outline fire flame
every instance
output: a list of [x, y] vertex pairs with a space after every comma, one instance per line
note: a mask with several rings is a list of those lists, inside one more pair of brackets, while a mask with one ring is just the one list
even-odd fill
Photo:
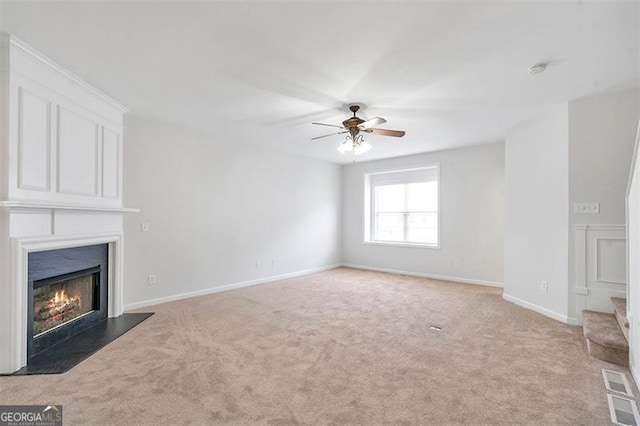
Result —
[[70, 298], [67, 294], [64, 289], [63, 290], [57, 291], [55, 293], [54, 297], [51, 302], [53, 302], [55, 307], [61, 307], [71, 303], [75, 301], [79, 302], [80, 298], [78, 295], [74, 295], [76, 296]]

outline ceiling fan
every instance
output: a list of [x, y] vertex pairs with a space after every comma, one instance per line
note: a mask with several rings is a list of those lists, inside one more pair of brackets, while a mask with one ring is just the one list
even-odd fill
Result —
[[356, 155], [366, 152], [372, 147], [365, 141], [361, 132], [384, 136], [401, 137], [405, 136], [405, 131], [382, 129], [371, 127], [373, 126], [386, 123], [385, 119], [378, 116], [368, 120], [363, 120], [355, 115], [361, 107], [357, 105], [352, 105], [348, 108], [353, 112], [353, 116], [342, 122], [342, 126], [315, 122], [311, 124], [339, 128], [341, 131], [312, 138], [314, 140], [323, 138], [335, 135], [349, 133], [344, 142], [337, 148], [340, 152], [344, 153], [352, 150]]

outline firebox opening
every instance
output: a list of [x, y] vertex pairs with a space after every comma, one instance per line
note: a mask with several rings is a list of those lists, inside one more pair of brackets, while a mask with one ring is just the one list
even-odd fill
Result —
[[109, 269], [109, 244], [93, 245], [58, 249], [29, 253], [28, 260], [27, 346], [27, 366], [34, 357], [52, 350], [57, 346], [70, 347], [73, 338], [107, 320]]
[[101, 268], [97, 266], [95, 267], [33, 282], [33, 338], [36, 339], [60, 327], [78, 319], [100, 308], [99, 284]]

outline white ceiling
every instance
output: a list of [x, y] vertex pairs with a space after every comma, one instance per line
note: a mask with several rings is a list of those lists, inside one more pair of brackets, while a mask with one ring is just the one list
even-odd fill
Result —
[[[505, 130], [546, 106], [603, 91], [640, 85], [639, 3], [461, 2], [224, 2], [62, 3], [4, 2], [1, 6], [3, 31], [10, 32], [130, 108], [133, 115], [159, 119], [205, 132], [217, 141], [254, 144], [339, 163], [353, 161], [335, 150], [344, 137], [338, 135], [312, 142], [309, 138], [327, 133], [332, 129], [309, 124], [314, 121], [338, 124], [349, 116], [346, 105], [354, 102], [366, 105], [359, 117], [383, 116], [389, 123], [378, 127], [407, 130], [403, 139], [368, 135], [373, 150], [357, 159], [363, 161], [504, 140]], [[550, 62], [546, 73], [530, 76], [526, 68], [537, 62]]]

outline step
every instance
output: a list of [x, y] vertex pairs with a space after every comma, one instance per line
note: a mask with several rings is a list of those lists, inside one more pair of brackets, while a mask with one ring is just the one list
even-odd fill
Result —
[[627, 341], [629, 340], [629, 323], [627, 319], [626, 310], [626, 299], [622, 298], [618, 298], [612, 297], [611, 300], [614, 306], [615, 311], [614, 313], [621, 329]]
[[583, 332], [587, 342], [589, 354], [599, 359], [619, 365], [628, 366], [628, 344], [614, 314], [584, 310], [582, 313], [583, 321]]

